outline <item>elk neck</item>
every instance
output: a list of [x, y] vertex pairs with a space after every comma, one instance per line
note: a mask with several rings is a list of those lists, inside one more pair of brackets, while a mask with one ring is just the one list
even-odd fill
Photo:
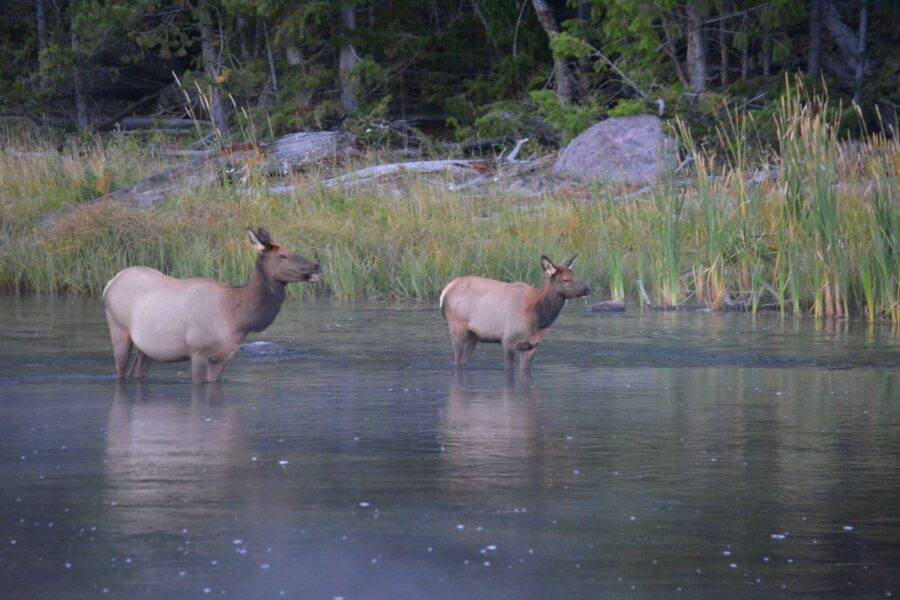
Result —
[[534, 289], [532, 302], [533, 312], [533, 321], [535, 330], [540, 330], [548, 328], [555, 322], [565, 303], [565, 297], [553, 289], [550, 279], [548, 277], [543, 287]]
[[259, 332], [267, 328], [274, 320], [279, 312], [285, 298], [285, 284], [277, 281], [268, 276], [264, 271], [260, 260], [257, 260], [254, 270], [246, 284], [235, 289], [236, 295], [234, 308], [237, 327], [244, 332]]

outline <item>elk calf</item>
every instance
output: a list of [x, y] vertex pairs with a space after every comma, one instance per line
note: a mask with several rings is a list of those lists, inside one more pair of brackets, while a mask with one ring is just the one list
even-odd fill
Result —
[[[259, 251], [253, 272], [245, 286], [229, 286], [201, 278], [175, 279], [148, 267], [129, 267], [119, 272], [103, 289], [103, 302], [114, 351], [117, 377], [123, 378], [127, 375], [143, 378], [154, 361], [165, 362], [191, 361], [192, 377], [195, 383], [217, 380], [248, 334], [265, 330], [276, 317], [285, 298], [285, 285], [290, 282], [316, 281], [321, 272], [319, 264], [300, 255], [291, 253], [273, 242], [268, 232], [261, 228], [256, 232], [248, 229], [250, 240]], [[129, 373], [128, 367], [132, 346], [136, 347], [136, 359]]]
[[589, 288], [575, 276], [572, 270], [577, 253], [560, 266], [555, 265], [545, 256], [541, 256], [541, 264], [547, 276], [545, 284], [539, 289], [525, 283], [507, 283], [479, 277], [467, 276], [454, 279], [444, 287], [440, 296], [440, 307], [449, 327], [453, 349], [453, 365], [464, 366], [479, 342], [502, 344], [506, 369], [512, 369], [516, 351], [520, 352], [520, 370], [528, 370], [538, 346], [564, 306], [566, 299], [587, 296], [590, 292]]

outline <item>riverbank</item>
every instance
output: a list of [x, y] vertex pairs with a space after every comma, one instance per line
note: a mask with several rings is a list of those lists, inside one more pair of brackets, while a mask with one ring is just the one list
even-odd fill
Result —
[[[577, 271], [595, 289], [594, 299], [616, 298], [657, 305], [708, 304], [714, 309], [739, 304], [751, 310], [774, 306], [786, 313], [900, 319], [897, 242], [899, 143], [878, 133], [851, 144], [839, 140], [834, 125], [797, 102], [786, 106], [777, 118], [782, 144], [765, 172], [750, 160], [742, 130], [753, 125], [738, 117], [719, 160], [683, 140], [695, 159], [684, 180], [623, 201], [621, 190], [590, 188], [526, 199], [499, 187], [457, 192], [442, 179], [396, 175], [387, 186], [325, 189], [320, 183], [330, 171], [307, 172], [292, 178], [300, 191], [288, 196], [271, 195], [268, 180], [251, 172], [199, 190], [187, 191], [147, 211], [92, 199], [154, 173], [176, 162], [122, 136], [63, 142], [61, 147], [33, 135], [7, 134], [6, 147], [15, 146], [20, 152], [0, 154], [0, 288], [17, 292], [98, 293], [109, 278], [126, 265], [149, 265], [178, 277], [203, 276], [231, 283], [243, 282], [252, 266], [253, 252], [243, 233], [246, 226], [266, 226], [280, 243], [321, 261], [326, 273], [317, 286], [296, 286], [291, 292], [342, 298], [435, 299], [446, 280], [465, 273], [537, 283], [540, 279], [539, 256], [545, 253], [560, 260], [575, 250], [581, 254]], [[45, 216], [67, 205], [76, 207], [52, 219]]]

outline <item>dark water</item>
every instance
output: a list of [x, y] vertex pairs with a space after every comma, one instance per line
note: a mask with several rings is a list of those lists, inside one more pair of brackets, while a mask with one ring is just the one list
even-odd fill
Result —
[[372, 598], [721, 596], [769, 597], [780, 594], [881, 597], [900, 593], [900, 339], [888, 329], [844, 323], [827, 332], [810, 321], [714, 314], [583, 315], [577, 305], [569, 306], [537, 355], [532, 381], [506, 383], [499, 347], [480, 345], [467, 376], [454, 377], [444, 323], [434, 307], [289, 302], [273, 327], [240, 353], [218, 386], [190, 386], [187, 365], [154, 366], [147, 383], [116, 385], [102, 311], [95, 300], [0, 298], [0, 589], [2, 597], [213, 597]]

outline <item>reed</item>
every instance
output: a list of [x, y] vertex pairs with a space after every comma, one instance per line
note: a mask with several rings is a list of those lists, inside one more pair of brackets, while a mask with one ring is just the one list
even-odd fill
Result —
[[[171, 160], [120, 134], [101, 138], [50, 138], [44, 133], [26, 130], [2, 134], [2, 144], [30, 154], [0, 153], [0, 288], [20, 292], [98, 293], [115, 272], [134, 263], [152, 266], [179, 277], [204, 276], [231, 283], [246, 280], [254, 253], [243, 234], [244, 226], [267, 226], [280, 242], [322, 262], [326, 274], [316, 286], [294, 286], [291, 293], [324, 295], [345, 299], [368, 298], [434, 299], [448, 280], [463, 273], [540, 283], [540, 254], [560, 260], [575, 250], [582, 253], [576, 271], [602, 296], [659, 304], [705, 303], [716, 308], [743, 302], [750, 311], [771, 305], [797, 315], [809, 313], [823, 319], [859, 315], [869, 320], [888, 318], [900, 324], [900, 258], [897, 247], [899, 142], [883, 132], [868, 133], [854, 143], [840, 137], [836, 124], [845, 111], [792, 86], [775, 116], [780, 142], [774, 157], [751, 147], [752, 118], [737, 114], [721, 125], [722, 153], [697, 147], [683, 128], [682, 143], [694, 157], [691, 185], [662, 184], [651, 196], [624, 201], [602, 188], [586, 200], [561, 196], [521, 199], [501, 189], [478, 195], [449, 191], [443, 183], [407, 176], [390, 183], [395, 189], [325, 189], [318, 183], [325, 173], [311, 172], [296, 178], [304, 191], [293, 198], [268, 195], [265, 179], [252, 173], [241, 181], [183, 193], [152, 210], [140, 211], [105, 202], [82, 206], [54, 220], [44, 216], [66, 204], [75, 205], [164, 168]], [[755, 177], [763, 160], [778, 167], [773, 176]]]

